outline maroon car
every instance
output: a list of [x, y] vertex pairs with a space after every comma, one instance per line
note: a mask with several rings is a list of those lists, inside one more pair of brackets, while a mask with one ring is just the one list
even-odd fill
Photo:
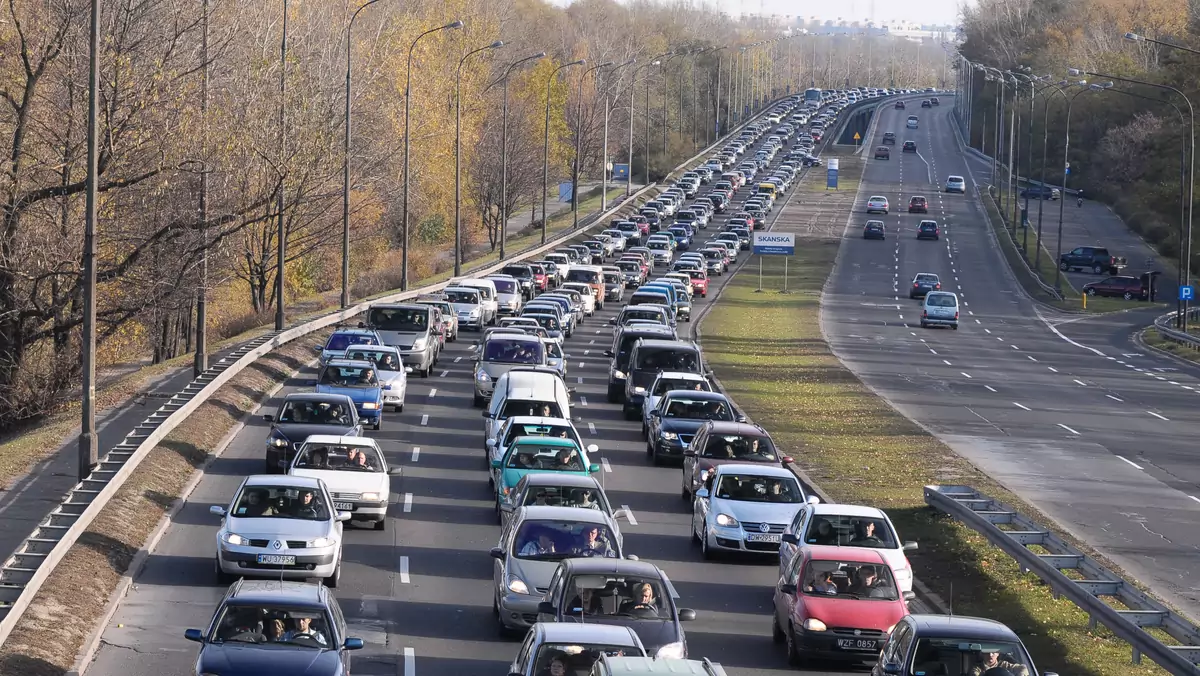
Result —
[[1111, 276], [1102, 280], [1085, 284], [1083, 290], [1089, 296], [1097, 296], [1120, 297], [1126, 300], [1145, 299], [1147, 294], [1145, 286], [1140, 277], [1123, 276]]
[[709, 473], [718, 465], [734, 463], [763, 463], [786, 467], [794, 462], [792, 458], [784, 455], [776, 448], [768, 432], [758, 425], [740, 421], [708, 421], [697, 432], [684, 452], [681, 493], [682, 499], [691, 500], [695, 490], [702, 487]]
[[926, 198], [922, 196], [915, 196], [910, 199], [908, 207], [908, 213], [928, 213], [928, 203]]

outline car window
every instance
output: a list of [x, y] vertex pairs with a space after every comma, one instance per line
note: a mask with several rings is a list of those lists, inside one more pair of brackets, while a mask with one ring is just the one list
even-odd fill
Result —
[[357, 446], [314, 444], [306, 444], [299, 453], [294, 466], [299, 469], [344, 471], [366, 473], [384, 473], [385, 462], [378, 449], [368, 446]]
[[820, 514], [812, 520], [802, 540], [808, 544], [864, 547], [880, 549], [894, 549], [898, 547], [896, 536], [888, 522], [884, 519], [871, 517], [829, 514]]
[[669, 419], [698, 420], [730, 421], [734, 420], [731, 405], [727, 402], [720, 399], [701, 398], [689, 397], [685, 395], [672, 395], [663, 401], [660, 407], [663, 417]]
[[428, 319], [429, 311], [424, 308], [371, 308], [368, 313], [367, 323], [378, 329], [389, 331], [417, 332], [424, 331], [428, 326]]
[[689, 349], [666, 348], [646, 348], [638, 350], [636, 369], [641, 370], [676, 371], [700, 371], [699, 355], [693, 350]]
[[513, 538], [512, 555], [521, 559], [550, 561], [581, 557], [620, 558], [617, 540], [606, 524], [601, 523], [558, 520], [524, 520]]
[[380, 344], [373, 336], [362, 334], [334, 333], [329, 338], [325, 347], [326, 350], [335, 351], [341, 351], [346, 349], [352, 344], [375, 345]]
[[267, 605], [229, 603], [222, 608], [209, 639], [212, 643], [262, 643], [281, 644], [318, 650], [330, 648], [336, 634], [331, 631], [330, 617], [324, 608], [275, 607]]
[[733, 474], [723, 474], [716, 488], [716, 497], [729, 500], [749, 502], [788, 503], [799, 503], [804, 501], [804, 495], [795, 479], [788, 477], [773, 477]]
[[348, 359], [373, 362], [380, 370], [391, 371], [398, 371], [402, 370], [401, 361], [392, 351], [372, 349], [369, 347], [354, 347], [347, 350], [346, 355]]
[[603, 655], [611, 657], [634, 656], [644, 656], [643, 652], [629, 646], [594, 644], [564, 644], [546, 643], [539, 646], [534, 669], [531, 673], [539, 675], [544, 674], [589, 674]]
[[514, 416], [537, 416], [558, 418], [563, 417], [559, 405], [555, 402], [546, 402], [534, 400], [514, 399], [508, 399], [505, 403], [503, 413], [498, 417], [505, 419]]
[[295, 400], [285, 402], [277, 417], [277, 422], [281, 424], [316, 424], [347, 425], [351, 422], [350, 413], [344, 404], [322, 401]]
[[524, 495], [523, 505], [546, 506], [556, 506], [593, 509], [611, 513], [611, 508], [603, 491], [587, 487], [543, 485], [538, 485], [529, 488]]
[[889, 566], [885, 564], [871, 564], [852, 561], [830, 560], [811, 560], [804, 569], [802, 590], [806, 595], [835, 596], [848, 599], [896, 601], [900, 597]]
[[572, 471], [583, 472], [585, 469], [582, 457], [577, 448], [560, 446], [542, 446], [535, 444], [523, 444], [510, 450], [506, 467], [510, 469], [527, 470]]
[[725, 435], [715, 434], [709, 437], [701, 456], [709, 458], [742, 460], [755, 462], [770, 461], [778, 461], [776, 453], [769, 439], [765, 437], [742, 435]]
[[935, 275], [931, 274], [918, 274], [916, 280], [919, 283], [929, 283], [927, 284], [937, 283], [939, 278]]
[[235, 501], [231, 516], [238, 518], [280, 518], [325, 521], [330, 518], [330, 512], [321, 491], [293, 486], [251, 485], [243, 487]]
[[523, 436], [540, 436], [570, 439], [578, 443], [582, 443], [574, 427], [564, 422], [562, 423], [548, 422], [544, 423], [515, 423], [507, 426], [507, 431], [501, 445], [506, 446], [518, 437]]
[[539, 342], [527, 340], [492, 339], [487, 341], [483, 354], [483, 361], [488, 362], [518, 364], [539, 364], [543, 363], [545, 356], [544, 346]]
[[321, 373], [320, 384], [338, 387], [378, 387], [378, 380], [374, 368], [341, 366], [327, 366]]
[[955, 665], [955, 671], [960, 670], [964, 673], [971, 673], [974, 667], [983, 667], [979, 670], [984, 673], [997, 666], [1004, 667], [1012, 674], [1030, 674], [1032, 669], [1022, 647], [1016, 643], [988, 641], [982, 642], [974, 638], [940, 637], [923, 637], [918, 639], [914, 653], [913, 673], [927, 669], [922, 665], [947, 664]]
[[622, 616], [645, 619], [655, 619], [672, 616], [673, 606], [664, 593], [661, 579], [630, 575], [610, 574], [577, 574], [567, 582], [566, 596], [571, 597], [562, 610], [567, 616], [592, 615]]
[[518, 285], [515, 280], [493, 279], [491, 281], [495, 286], [498, 293], [514, 294], [517, 293]]
[[458, 290], [447, 290], [446, 294], [448, 302], [457, 304], [480, 305], [480, 294], [477, 292]]

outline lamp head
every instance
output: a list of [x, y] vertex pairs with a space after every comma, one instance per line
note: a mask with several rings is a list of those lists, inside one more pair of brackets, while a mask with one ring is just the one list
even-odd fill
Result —
[[503, 47], [505, 43], [502, 41], [496, 41], [488, 46], [488, 49], [495, 49]]
[[571, 66], [580, 65], [586, 65], [587, 61], [586, 59], [580, 59], [567, 65]]
[[460, 20], [456, 20], [444, 26], [443, 25], [443, 29], [458, 29], [464, 27], [464, 22]]
[[1126, 32], [1123, 37], [1126, 40], [1133, 42], [1144, 41], [1145, 38], [1142, 36], [1132, 32]]
[[530, 57], [533, 59], [541, 59], [546, 57], [547, 56], [546, 52], [540, 52]]
[[1073, 68], [1068, 68], [1068, 75], [1075, 77], [1079, 76], [1083, 74], [1081, 69]]

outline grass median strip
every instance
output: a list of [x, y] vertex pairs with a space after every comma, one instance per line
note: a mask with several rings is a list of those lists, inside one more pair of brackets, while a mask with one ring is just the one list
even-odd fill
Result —
[[0, 651], [0, 674], [19, 674], [23, 676], [60, 676], [71, 668], [82, 645], [103, 614], [110, 597], [137, 554], [193, 476], [246, 414], [257, 408], [263, 395], [293, 376], [312, 359], [311, 340], [297, 340], [270, 353], [233, 378], [152, 451], [54, 571]]
[[[757, 264], [733, 278], [703, 324], [703, 344], [707, 358], [730, 395], [839, 503], [874, 505], [888, 511], [904, 540], [918, 540], [921, 549], [910, 557], [917, 576], [935, 593], [952, 603], [955, 614], [989, 617], [1007, 623], [1026, 641], [1041, 669], [1065, 675], [1121, 676], [1166, 673], [1153, 664], [1131, 665], [1129, 646], [1104, 629], [1087, 631], [1088, 616], [1067, 600], [1057, 600], [1036, 576], [1021, 573], [1015, 561], [973, 531], [928, 508], [923, 502], [923, 486], [935, 483], [967, 484], [1006, 502], [1047, 525], [1051, 522], [878, 398], [833, 355], [822, 336], [819, 321], [821, 291], [836, 258], [839, 238], [798, 238], [796, 254], [789, 263], [788, 294], [782, 294], [782, 266], [767, 266], [762, 292], [757, 293]], [[846, 212], [824, 230], [840, 232]]]

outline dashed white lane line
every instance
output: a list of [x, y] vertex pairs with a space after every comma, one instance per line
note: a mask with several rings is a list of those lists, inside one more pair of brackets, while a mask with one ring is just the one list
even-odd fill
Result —
[[1087, 386], [1087, 384], [1078, 379], [1072, 379], [1074, 380], [1072, 381], [1081, 386]]
[[1110, 394], [1106, 394], [1106, 397], [1118, 402], [1123, 402], [1123, 400], [1115, 396]]
[[1200, 503], [1200, 497], [1192, 496], [1193, 495], [1188, 495], [1189, 498], [1198, 503]]
[[431, 398], [435, 397], [437, 393], [437, 388], [432, 388], [428, 396]]
[[633, 512], [628, 505], [621, 505], [621, 509], [625, 510], [629, 524], [633, 526], [637, 526], [638, 524]]
[[583, 384], [583, 378], [581, 377], [577, 377], [577, 384]]
[[944, 364], [945, 364], [948, 366], [952, 366], [951, 362], [947, 360], [943, 359]]
[[1057, 425], [1062, 428], [1074, 435], [1079, 435], [1079, 432], [1062, 423], [1058, 423]]
[[1049, 370], [1055, 373], [1058, 373], [1058, 370], [1053, 367], [1047, 367]]
[[998, 336], [996, 337], [998, 341], [1003, 342], [1005, 338], [1001, 337]]
[[412, 450], [411, 458], [412, 462], [417, 462], [419, 458], [421, 448], [419, 446], [415, 446]]
[[612, 473], [612, 468], [607, 458], [601, 458], [601, 463], [603, 470], [607, 473]]
[[420, 421], [420, 425], [423, 426], [427, 426], [428, 424], [429, 415], [428, 414], [424, 414], [421, 419]]
[[1019, 346], [1017, 346], [1014, 344], [1010, 344], [1011, 347], [1016, 350], [1020, 350]]
[[986, 333], [990, 335], [992, 332], [988, 329], [984, 329]]
[[415, 649], [411, 647], [404, 647], [403, 652], [404, 672], [403, 676], [415, 676], [416, 672], [415, 655]]
[[1155, 417], [1165, 421], [1169, 421], [1169, 419], [1162, 415], [1152, 411], [1148, 411], [1146, 412]]
[[439, 375], [440, 378], [445, 378], [449, 374], [449, 370], [443, 370]]
[[969, 379], [973, 378], [972, 377], [969, 373], [964, 372], [960, 372], [963, 376]]
[[589, 341], [589, 345], [594, 345], [596, 341], [594, 340], [596, 339], [593, 339]]
[[400, 580], [402, 584], [407, 584], [410, 582], [409, 569], [409, 556], [401, 556], [399, 562], [399, 570]]
[[589, 422], [588, 425], [589, 432], [593, 435], [597, 435], [597, 430], [594, 424], [595, 423]]
[[1135, 468], [1139, 470], [1143, 470], [1144, 468], [1138, 464], [1120, 455], [1114, 455], [1119, 459], [1125, 462]]
[[586, 397], [582, 396], [580, 396], [580, 402], [583, 407], [587, 407], [588, 405]]
[[458, 363], [462, 360], [462, 356], [459, 356], [454, 359], [454, 363]]
[[938, 353], [934, 350], [931, 348], [929, 348], [929, 350], [932, 354], [937, 355]]
[[585, 349], [583, 353], [585, 357], [586, 356], [590, 354], [590, 350], [589, 349]]
[[412, 509], [413, 501], [413, 493], [405, 493], [403, 505], [403, 513], [411, 513]]
[[1012, 402], [1014, 405], [1026, 411], [1031, 411], [1031, 409], [1018, 402]]
[[1026, 355], [1029, 360], [1032, 361], [1037, 362], [1038, 360], [1034, 357], [1031, 355]]
[[992, 387], [988, 385], [985, 385], [985, 388], [994, 393], [998, 391]]
[[585, 366], [585, 362], [581, 362], [583, 361], [579, 362], [579, 368], [584, 368]]

